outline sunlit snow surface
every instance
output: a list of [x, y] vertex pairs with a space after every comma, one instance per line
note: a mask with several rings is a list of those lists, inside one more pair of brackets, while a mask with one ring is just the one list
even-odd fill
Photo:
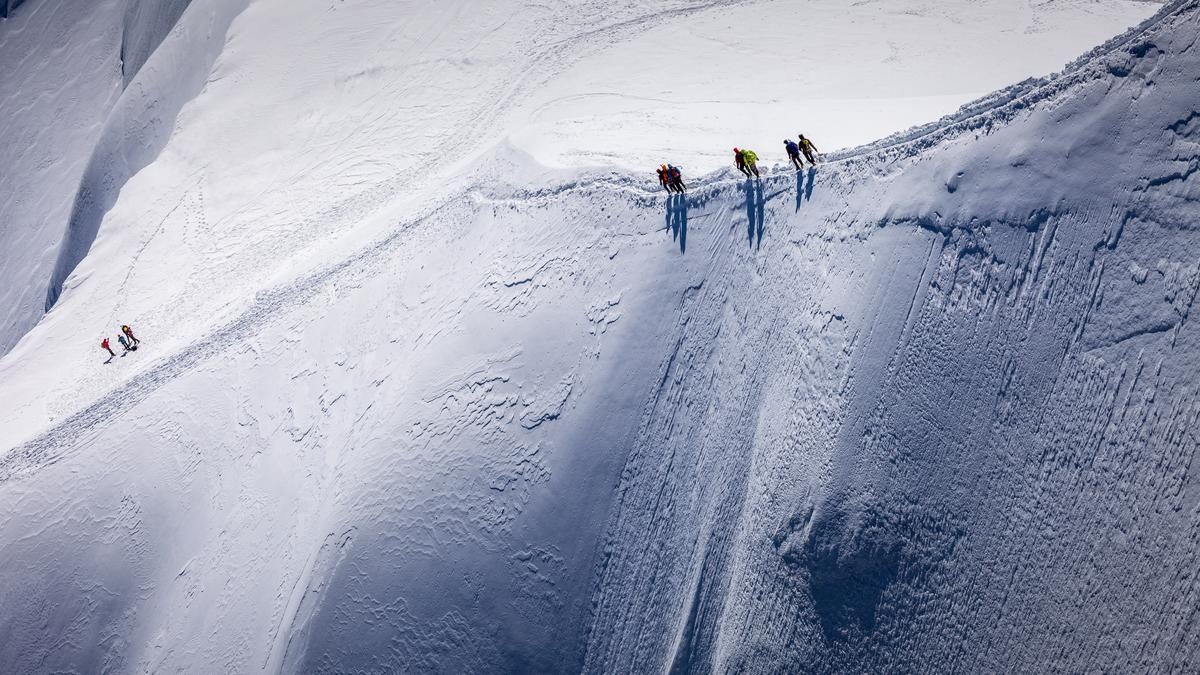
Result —
[[[0, 137], [0, 354], [7, 352], [40, 318], [45, 305], [90, 247], [97, 227], [128, 178], [160, 153], [184, 101], [194, 98], [211, 72], [209, 87], [185, 115], [162, 164], [135, 185], [107, 229], [166, 215], [161, 203], [206, 186], [209, 214], [224, 223], [213, 235], [240, 241], [261, 237], [262, 210], [270, 221], [339, 220], [339, 230], [384, 202], [437, 191], [438, 182], [421, 180], [428, 171], [440, 177], [507, 139], [551, 166], [614, 165], [641, 170], [672, 160], [693, 174], [726, 165], [732, 144], [779, 153], [782, 139], [804, 129], [825, 151], [869, 141], [945, 114], [971, 98], [1032, 75], [1048, 74], [1079, 53], [1146, 17], [1158, 5], [1130, 0], [807, 2], [672, 1], [468, 2], [265, 0], [204, 0], [181, 22], [138, 79], [146, 53], [187, 0], [30, 0], [0, 25]], [[293, 236], [269, 243], [276, 253], [293, 248]], [[224, 26], [250, 3], [227, 40]], [[211, 50], [225, 45], [214, 71]]]
[[743, 146], [782, 155], [782, 140], [804, 131], [825, 152], [864, 144], [950, 113], [968, 101], [1031, 76], [1047, 75], [1088, 49], [1148, 15], [1157, 5], [1131, 1], [1097, 2], [1090, 0], [983, 0], [976, 2], [946, 2], [942, 0], [770, 0], [717, 6], [650, 27], [587, 54], [530, 96], [513, 137], [541, 161], [565, 166], [615, 163], [628, 168], [642, 168], [670, 161], [703, 173], [729, 164], [732, 146]]
[[[305, 3], [259, 0], [237, 15], [200, 94], [181, 110], [162, 154], [127, 183], [56, 308], [0, 364], [0, 663], [16, 672], [898, 672], [938, 666], [952, 672], [1196, 670], [1198, 409], [1194, 392], [1200, 160], [1200, 5], [1176, 1], [1158, 20], [1087, 55], [1063, 76], [1006, 89], [940, 123], [834, 158], [815, 172], [772, 172], [757, 189], [729, 171], [694, 177], [690, 197], [666, 199], [644, 172], [544, 167], [514, 131], [547, 83], [645, 29], [699, 19], [715, 9], [679, 3], [572, 3], [520, 9], [476, 3]], [[195, 0], [164, 47], [204, 35], [239, 3]], [[135, 324], [143, 349], [104, 365], [95, 341], [122, 321]]]

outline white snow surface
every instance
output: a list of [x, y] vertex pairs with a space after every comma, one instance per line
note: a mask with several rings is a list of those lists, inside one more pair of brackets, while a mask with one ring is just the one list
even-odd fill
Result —
[[[226, 27], [250, 0], [204, 0], [180, 17], [189, 0], [29, 0], [0, 26], [0, 94], [5, 102], [0, 167], [0, 354], [7, 352], [35, 324], [93, 243], [97, 230], [129, 178], [158, 157], [178, 124], [183, 133], [170, 150], [191, 188], [201, 181], [221, 198], [253, 200], [270, 219], [297, 221], [352, 210], [357, 216], [397, 197], [436, 194], [445, 178], [506, 139], [549, 166], [607, 165], [640, 170], [671, 160], [695, 174], [723, 166], [734, 143], [775, 150], [802, 126], [826, 151], [865, 142], [940, 116], [982, 93], [1056, 69], [1076, 54], [1144, 18], [1155, 5], [1131, 0], [979, 1], [892, 0], [888, 2], [700, 0], [542, 3], [517, 1], [428, 3], [306, 0], [257, 0], [226, 43]], [[186, 191], [179, 181], [160, 177], [165, 167], [142, 179], [142, 193], [169, 201]], [[109, 230], [130, 219], [164, 216], [138, 206], [135, 213], [111, 216]], [[256, 212], [221, 232], [225, 238], [264, 218]], [[180, 108], [203, 91], [190, 113], [180, 121]], [[210, 70], [222, 48], [220, 72]]]
[[[580, 110], [555, 102], [633, 67], [615, 52], [675, 27], [701, 41], [725, 20], [757, 7], [787, 27], [778, 3], [441, 3], [194, 0], [151, 60], [180, 65], [147, 72], [143, 101], [166, 103], [131, 107], [152, 132], [54, 309], [0, 361], [0, 635], [0, 661], [15, 672], [839, 672], [1160, 671], [1196, 669], [1200, 496], [1192, 461], [1198, 443], [1191, 308], [1200, 287], [1200, 1], [1182, 0], [1054, 76], [1005, 88], [942, 120], [831, 158], [814, 172], [772, 171], [757, 187], [728, 170], [692, 177], [689, 197], [666, 199], [643, 173], [566, 167], [652, 122], [627, 101], [582, 123], [603, 131], [574, 147], [556, 141]], [[143, 348], [104, 364], [93, 342], [122, 321], [134, 324]], [[1021, 4], [1044, 22], [1074, 10], [1119, 21], [1131, 4]], [[978, 91], [1018, 78], [997, 65]], [[203, 74], [198, 94], [165, 74]], [[962, 80], [919, 96], [963, 96]], [[732, 119], [726, 104], [713, 104], [711, 120]], [[853, 98], [832, 82], [829, 101]]]

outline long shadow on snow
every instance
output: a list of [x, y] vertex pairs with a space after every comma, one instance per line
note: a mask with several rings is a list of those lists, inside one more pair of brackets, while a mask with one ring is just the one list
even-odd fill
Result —
[[686, 195], [679, 194], [669, 196], [666, 203], [666, 216], [667, 228], [672, 232], [673, 240], [678, 241], [681, 253], [686, 253], [686, 242], [689, 204]]
[[814, 190], [816, 172], [815, 168], [811, 167], [806, 172], [802, 170], [796, 171], [795, 201], [795, 212], [799, 211], [804, 201], [810, 201]]
[[743, 187], [746, 195], [745, 202], [748, 224], [748, 239], [751, 247], [761, 247], [764, 230], [765, 212], [765, 200], [761, 181], [747, 180]]

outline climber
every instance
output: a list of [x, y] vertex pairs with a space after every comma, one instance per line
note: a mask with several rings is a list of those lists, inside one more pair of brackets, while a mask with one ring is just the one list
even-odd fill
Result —
[[749, 178], [751, 171], [755, 178], [761, 178], [756, 166], [758, 157], [752, 150], [745, 149], [741, 151], [742, 162], [745, 168], [744, 171]]
[[656, 170], [661, 186], [669, 192], [673, 191], [670, 184], [669, 176], [667, 166], [665, 164]]
[[816, 165], [817, 161], [816, 157], [819, 153], [812, 142], [801, 133], [799, 136], [799, 147], [810, 164]]
[[136, 346], [140, 345], [140, 340], [135, 337], [129, 325], [122, 325], [121, 328], [122, 333], [129, 339], [130, 345], [136, 348]]
[[682, 178], [681, 170], [673, 165], [667, 165], [668, 169], [668, 179], [677, 192], [682, 193], [686, 192], [686, 186], [683, 181]]
[[111, 349], [109, 339], [106, 337], [102, 340], [101, 347], [110, 354], [110, 359], [116, 356], [115, 352]]
[[803, 169], [803, 163], [800, 157], [800, 150], [797, 144], [793, 141], [789, 139], [785, 139], [784, 144], [789, 158], [798, 171], [799, 170]]
[[136, 347], [129, 342], [124, 335], [118, 336], [118, 340], [121, 345], [124, 349], [125, 353], [136, 350]]
[[752, 176], [746, 165], [744, 154], [739, 148], [735, 147], [733, 150], [735, 161], [735, 165], [738, 169], [740, 171], [748, 177]]

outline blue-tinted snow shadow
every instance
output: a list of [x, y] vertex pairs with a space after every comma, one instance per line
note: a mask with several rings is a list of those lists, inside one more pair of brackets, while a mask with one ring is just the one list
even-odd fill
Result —
[[811, 200], [815, 184], [816, 171], [815, 167], [811, 167], [806, 171], [796, 171], [795, 212], [799, 211], [803, 202]]
[[686, 195], [676, 194], [668, 197], [666, 204], [666, 217], [667, 227], [671, 232], [674, 240], [679, 243], [681, 253], [686, 253], [686, 243], [689, 205]]
[[746, 196], [745, 202], [748, 224], [748, 241], [751, 247], [760, 247], [764, 231], [765, 211], [765, 200], [761, 181], [747, 179], [743, 187]]

